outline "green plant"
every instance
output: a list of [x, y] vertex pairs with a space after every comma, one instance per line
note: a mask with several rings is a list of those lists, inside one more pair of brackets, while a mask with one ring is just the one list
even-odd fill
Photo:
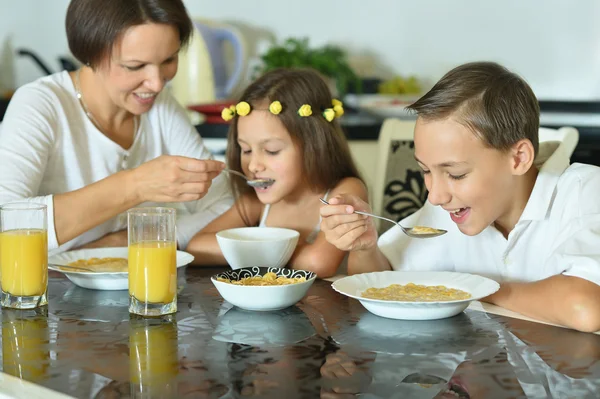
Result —
[[293, 38], [288, 38], [280, 45], [275, 45], [270, 48], [261, 57], [262, 65], [257, 67], [257, 73], [263, 73], [276, 68], [305, 67], [310, 67], [318, 71], [325, 76], [331, 78], [335, 81], [339, 96], [345, 94], [349, 87], [353, 87], [360, 92], [361, 81], [349, 65], [345, 51], [336, 46], [328, 45], [318, 48], [310, 48], [308, 38], [299, 39]]

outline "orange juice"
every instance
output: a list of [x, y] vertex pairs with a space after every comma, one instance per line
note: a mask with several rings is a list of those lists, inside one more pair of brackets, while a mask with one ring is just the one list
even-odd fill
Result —
[[145, 385], [162, 385], [168, 382], [176, 376], [178, 372], [178, 353], [177, 328], [175, 323], [167, 323], [159, 325], [147, 326], [138, 326], [134, 323], [130, 323], [129, 345], [130, 351], [130, 378], [133, 383]]
[[48, 336], [48, 328], [46, 319], [19, 319], [10, 321], [5, 320], [2, 324], [2, 344], [3, 372], [13, 375], [20, 378], [35, 382], [41, 380], [45, 375], [49, 365]]
[[176, 246], [175, 242], [160, 241], [145, 241], [129, 245], [128, 257], [129, 277], [129, 294], [135, 297], [138, 301], [146, 303], [168, 303], [174, 300], [176, 293], [176, 281], [177, 277], [176, 264]]
[[18, 229], [16, 230], [8, 230], [0, 233], [0, 277], [2, 290], [15, 296], [30, 296], [41, 295], [46, 291], [48, 276], [47, 266], [48, 262], [48, 252], [47, 231], [39, 229]]

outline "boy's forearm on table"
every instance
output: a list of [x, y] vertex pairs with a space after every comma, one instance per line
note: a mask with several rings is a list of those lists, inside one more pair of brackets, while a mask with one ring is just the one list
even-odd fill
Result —
[[600, 301], [596, 298], [600, 298], [600, 286], [580, 278], [562, 275], [558, 275], [539, 281], [526, 283], [514, 282], [502, 283], [499, 291], [492, 295], [481, 300], [494, 304], [529, 317], [583, 331], [595, 331], [600, 329]]

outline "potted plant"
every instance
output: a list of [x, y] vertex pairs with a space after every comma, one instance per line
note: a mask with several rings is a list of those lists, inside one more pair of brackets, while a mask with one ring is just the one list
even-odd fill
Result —
[[257, 67], [257, 72], [263, 73], [276, 68], [305, 67], [309, 67], [316, 70], [326, 77], [333, 80], [337, 89], [336, 95], [342, 96], [347, 93], [348, 89], [352, 87], [356, 90], [360, 90], [361, 81], [349, 65], [345, 51], [336, 46], [328, 45], [318, 48], [310, 48], [308, 38], [288, 38], [280, 45], [275, 45], [270, 48], [260, 57], [263, 64]]

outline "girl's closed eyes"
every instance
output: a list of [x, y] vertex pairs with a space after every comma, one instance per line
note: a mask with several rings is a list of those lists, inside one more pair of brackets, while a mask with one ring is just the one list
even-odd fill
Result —
[[[267, 154], [273, 156], [277, 155], [279, 154], [281, 150], [272, 150], [264, 149], [263, 151]], [[250, 155], [252, 152], [251, 148], [247, 150], [241, 149], [242, 155]]]

